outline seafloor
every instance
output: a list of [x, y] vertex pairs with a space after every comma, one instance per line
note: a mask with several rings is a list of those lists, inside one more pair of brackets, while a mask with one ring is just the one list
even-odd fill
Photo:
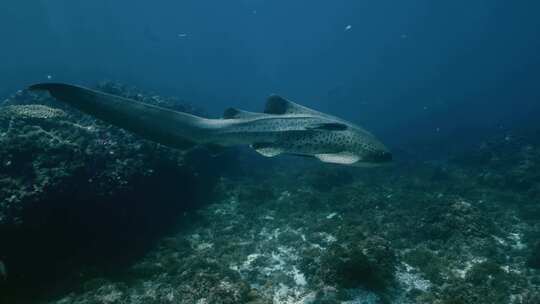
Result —
[[[0, 291], [9, 302], [65, 304], [182, 303], [190, 304], [247, 303], [325, 303], [432, 303], [451, 304], [540, 303], [540, 147], [538, 133], [494, 136], [466, 151], [437, 161], [398, 159], [393, 166], [363, 169], [327, 165], [304, 159], [262, 159], [248, 151], [234, 150], [217, 157], [197, 150], [197, 158], [146, 142], [68, 110], [51, 110], [59, 105], [44, 97], [21, 92], [4, 103], [0, 144], [1, 168], [0, 241], [0, 273]], [[83, 129], [86, 139], [64, 145], [32, 152], [32, 158], [17, 158], [16, 151], [25, 149], [24, 141], [29, 132], [43, 132], [38, 136], [48, 142], [62, 142], [72, 134], [58, 131], [73, 128], [74, 120]], [[85, 229], [55, 215], [67, 209], [85, 223]], [[58, 189], [72, 184], [69, 179], [77, 179], [79, 191], [73, 191], [68, 195]], [[36, 232], [46, 230], [48, 239], [33, 246], [25, 241], [46, 237]], [[73, 226], [77, 233], [68, 237], [53, 234]], [[96, 197], [57, 204], [76, 194]], [[48, 108], [23, 107], [19, 104], [46, 103]], [[51, 204], [47, 198], [48, 191], [56, 195], [57, 201]], [[11, 133], [14, 124], [29, 130]], [[100, 128], [108, 130], [105, 137], [93, 131]], [[50, 215], [43, 219], [35, 214], [45, 210]], [[60, 125], [48, 125], [59, 117], [63, 117]], [[71, 250], [77, 252], [79, 259], [69, 259]], [[73, 203], [86, 204], [81, 213]], [[63, 221], [60, 226], [46, 222], [59, 219]], [[101, 157], [99, 166], [93, 163], [92, 157]], [[102, 153], [89, 148], [106, 146]], [[149, 170], [141, 176], [132, 170]], [[138, 202], [128, 193], [134, 193], [141, 198]], [[107, 261], [109, 245], [113, 261]], [[49, 240], [57, 249], [46, 248]], [[59, 252], [66, 252], [62, 258], [54, 258]], [[36, 269], [21, 266], [26, 261]], [[22, 143], [17, 147], [5, 147], [16, 142]], [[18, 115], [33, 119], [12, 119]], [[94, 201], [107, 201], [107, 207]], [[75, 169], [68, 164], [79, 161]], [[12, 165], [26, 170], [11, 170]], [[90, 254], [80, 254], [90, 247]], [[100, 143], [103, 138], [114, 142]], [[143, 241], [145, 246], [132, 246]]]

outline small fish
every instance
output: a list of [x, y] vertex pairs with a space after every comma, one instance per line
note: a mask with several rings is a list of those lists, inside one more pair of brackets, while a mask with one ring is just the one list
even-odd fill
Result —
[[43, 83], [31, 86], [30, 90], [48, 91], [53, 97], [97, 118], [137, 134], [142, 137], [168, 146], [183, 149], [198, 145], [206, 145], [210, 147], [248, 145], [263, 156], [272, 157], [284, 154], [312, 157], [323, 162], [347, 165], [364, 166], [386, 163], [392, 160], [392, 155], [386, 147], [369, 132], [354, 124], [341, 119], [300, 105], [273, 94], [268, 99], [263, 113], [249, 112], [232, 108], [226, 109], [222, 119], [209, 119], [196, 116], [77, 86], [60, 83]]

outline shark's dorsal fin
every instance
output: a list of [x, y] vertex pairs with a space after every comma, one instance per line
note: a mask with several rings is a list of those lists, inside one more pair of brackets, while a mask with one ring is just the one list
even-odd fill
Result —
[[271, 95], [267, 100], [265, 108], [264, 113], [269, 114], [277, 115], [294, 114], [321, 114], [320, 112], [311, 109], [288, 100], [280, 96], [276, 95]]
[[247, 118], [251, 118], [259, 116], [264, 115], [263, 113], [258, 113], [250, 112], [233, 108], [228, 108], [224, 111], [223, 118], [226, 119], [236, 119]]

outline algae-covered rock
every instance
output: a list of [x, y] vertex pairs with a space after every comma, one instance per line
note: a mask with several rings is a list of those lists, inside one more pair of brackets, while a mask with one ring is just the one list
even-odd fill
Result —
[[496, 263], [488, 261], [474, 265], [468, 272], [464, 279], [458, 279], [450, 280], [443, 288], [441, 293], [444, 304], [503, 304], [512, 302], [511, 298], [513, 293], [522, 293], [522, 290], [526, 290], [527, 282], [523, 278], [516, 274], [506, 270]]
[[[178, 207], [197, 200], [194, 192], [204, 178], [204, 190], [209, 189], [210, 176], [204, 176], [189, 156], [143, 140], [74, 111], [48, 98], [22, 92], [10, 101], [10, 106], [39, 101], [43, 106], [5, 109], [11, 113], [2, 134], [16, 134], [13, 150], [26, 152], [9, 154], [11, 163], [0, 171], [7, 186], [0, 189], [11, 195], [14, 203], [3, 211], [6, 216], [3, 227], [18, 228], [3, 231], [0, 257], [9, 271], [9, 280], [33, 273], [46, 273], [33, 283], [51, 282], [65, 286], [56, 273], [74, 269], [62, 265], [59, 260], [76, 265], [77, 273], [61, 278], [86, 283], [53, 291], [50, 303], [176, 303], [180, 304], [227, 303], [436, 303], [441, 304], [506, 303], [539, 304], [540, 275], [537, 269], [538, 214], [537, 145], [490, 144], [471, 156], [449, 162], [415, 162], [371, 170], [327, 167], [318, 164], [298, 166], [298, 162], [280, 162], [273, 167], [268, 160], [253, 161], [243, 173], [221, 178], [211, 203], [180, 217]], [[173, 102], [119, 84], [103, 84], [102, 90], [177, 109]], [[150, 247], [146, 241], [158, 227], [167, 227], [166, 222], [180, 223], [184, 229], [178, 229]], [[22, 293], [22, 285], [7, 282], [9, 294]], [[129, 246], [129, 236], [146, 245], [135, 249]], [[97, 258], [91, 261], [80, 259], [82, 251]], [[14, 260], [14, 247], [24, 254]], [[16, 242], [22, 238], [33, 246], [24, 246]], [[52, 229], [43, 223], [62, 223]], [[14, 189], [23, 189], [27, 196], [20, 195]], [[82, 246], [93, 239], [96, 246]], [[125, 271], [114, 272], [120, 264]], [[30, 229], [23, 235], [19, 229]]]
[[469, 170], [471, 175], [475, 174], [478, 182], [484, 185], [523, 192], [536, 193], [535, 189], [540, 182], [540, 148], [533, 142], [539, 140], [535, 137], [527, 136], [518, 136], [505, 134], [501, 136], [496, 136], [483, 142], [474, 150], [453, 159], [453, 162], [465, 167]]
[[[198, 210], [199, 217], [188, 230], [165, 240], [144, 259], [133, 266], [125, 282], [127, 287], [117, 287], [123, 297], [117, 301], [133, 303], [141, 295], [147, 303], [219, 303], [235, 301], [239, 303], [420, 303], [429, 304], [493, 303], [500, 304], [515, 303], [538, 304], [539, 275], [535, 269], [527, 268], [526, 259], [537, 240], [537, 222], [523, 222], [512, 202], [528, 202], [512, 191], [485, 186], [466, 170], [445, 165], [444, 169], [436, 170], [436, 164], [403, 167], [352, 174], [352, 181], [345, 180], [326, 188], [303, 174], [305, 169], [281, 165], [273, 170], [256, 166], [251, 169], [258, 178], [247, 175], [233, 179], [221, 178], [220, 195], [213, 203]], [[106, 287], [111, 283], [99, 282], [86, 291], [66, 298], [74, 303], [97, 303], [102, 295], [118, 295]]]
[[0, 284], [4, 282], [7, 278], [7, 270], [5, 265], [0, 259]]
[[540, 242], [536, 243], [528, 257], [527, 263], [529, 267], [537, 269], [540, 269]]
[[446, 240], [452, 237], [486, 236], [492, 234], [497, 229], [492, 221], [483, 212], [473, 205], [465, 200], [458, 199], [454, 202], [436, 202], [431, 206], [420, 212], [425, 212], [425, 216], [422, 221], [422, 226], [419, 227], [422, 234], [431, 239], [435, 239]]
[[[155, 170], [164, 165], [180, 168], [183, 160], [183, 153], [138, 138], [122, 130], [99, 122], [75, 112], [52, 107], [54, 101], [42, 95], [19, 93], [23, 95], [3, 102], [11, 105], [0, 107], [0, 196], [0, 225], [24, 223], [26, 210], [53, 196], [84, 196], [88, 199], [114, 195], [122, 191], [132, 189], [136, 182], [160, 173]], [[15, 104], [18, 103], [46, 103], [50, 106], [36, 104]]]
[[43, 120], [44, 123], [48, 120], [53, 120], [57, 118], [65, 117], [66, 113], [62, 110], [53, 108], [43, 105], [15, 105], [11, 106], [5, 106], [2, 110], [3, 121], [8, 120], [8, 117], [15, 117], [19, 119], [25, 119], [30, 120], [34, 119], [39, 120]]
[[382, 238], [378, 237], [371, 237], [354, 243], [338, 244], [331, 247], [323, 258], [322, 264], [325, 281], [331, 284], [336, 284], [345, 288], [363, 287], [377, 291], [383, 291], [394, 283], [397, 260], [395, 253], [388, 242]]
[[[72, 284], [93, 274], [121, 267], [145, 252], [156, 237], [175, 226], [183, 212], [197, 205], [212, 192], [215, 170], [210, 174], [191, 160], [185, 151], [175, 150], [140, 138], [126, 131], [96, 120], [70, 108], [45, 94], [20, 91], [0, 104], [0, 230], [1, 248], [0, 257], [10, 271], [9, 279], [0, 288], [0, 301], [12, 301], [10, 297], [23, 294], [18, 288], [32, 289], [37, 288], [49, 293], [47, 282], [55, 283], [58, 287]], [[113, 93], [180, 110], [197, 112], [194, 107], [152, 94], [148, 94], [113, 83], [102, 83], [99, 88]], [[204, 159], [204, 154], [199, 153], [199, 158]]]
[[448, 266], [444, 264], [445, 261], [436, 255], [436, 253], [424, 247], [420, 247], [412, 250], [407, 251], [403, 259], [411, 266], [419, 269], [430, 282], [442, 284], [444, 281], [443, 269]]

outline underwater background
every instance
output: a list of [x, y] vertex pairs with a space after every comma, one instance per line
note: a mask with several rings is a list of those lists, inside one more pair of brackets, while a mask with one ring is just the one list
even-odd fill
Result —
[[[265, 303], [447, 303], [540, 303], [540, 17], [540, 2], [491, 0], [458, 1], [252, 0], [105, 1], [34, 0], [0, 2], [0, 273], [0, 303]], [[26, 91], [29, 84], [52, 81], [79, 84], [148, 103], [207, 117], [219, 117], [228, 106], [260, 112], [268, 95], [277, 93], [301, 104], [352, 121], [375, 133], [392, 151], [395, 161], [391, 166], [360, 168], [324, 164], [313, 160], [291, 157], [263, 158], [247, 148], [231, 148], [216, 156], [202, 148], [185, 151], [166, 148], [74, 110], [47, 95]]]

